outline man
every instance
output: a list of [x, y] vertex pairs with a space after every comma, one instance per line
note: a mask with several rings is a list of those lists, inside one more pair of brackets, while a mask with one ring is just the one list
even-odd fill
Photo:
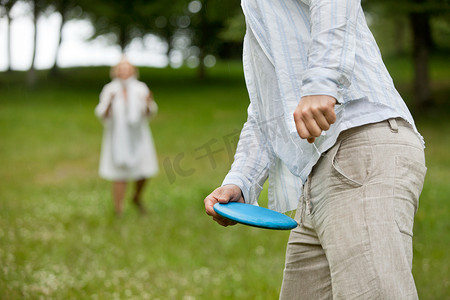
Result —
[[286, 263], [280, 299], [418, 299], [411, 271], [412, 263], [412, 234], [413, 220], [426, 171], [424, 159], [423, 141], [405, 104], [397, 92], [383, 63], [376, 43], [368, 27], [359, 0], [242, 0], [242, 7], [246, 18], [247, 30], [244, 42], [243, 62], [246, 82], [251, 102], [248, 111], [248, 119], [242, 130], [233, 165], [221, 186], [204, 199], [206, 211], [219, 224], [226, 226], [235, 224], [217, 215], [213, 209], [213, 204], [234, 201], [256, 204], [264, 183], [269, 177], [269, 208], [282, 212], [298, 209], [295, 218], [299, 226], [291, 231], [286, 253]]

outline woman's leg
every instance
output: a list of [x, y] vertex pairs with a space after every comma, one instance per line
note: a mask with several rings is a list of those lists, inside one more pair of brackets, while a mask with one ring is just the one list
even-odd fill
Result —
[[140, 213], [146, 213], [146, 210], [141, 200], [141, 195], [147, 180], [148, 179], [144, 178], [136, 181], [136, 186], [135, 193], [133, 197], [133, 202], [136, 207], [137, 207]]
[[113, 184], [113, 196], [115, 211], [116, 215], [119, 216], [123, 213], [123, 205], [126, 189], [127, 182], [125, 181], [115, 181]]

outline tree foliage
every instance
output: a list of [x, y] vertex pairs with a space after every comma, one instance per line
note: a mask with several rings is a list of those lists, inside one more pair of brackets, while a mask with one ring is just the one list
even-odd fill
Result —
[[192, 43], [199, 48], [199, 71], [198, 76], [201, 78], [205, 76], [205, 67], [204, 60], [207, 54], [219, 54], [222, 47], [227, 42], [219, 37], [228, 27], [228, 20], [232, 19], [238, 13], [240, 13], [240, 1], [236, 0], [223, 1], [217, 0], [201, 0], [201, 8], [197, 13], [190, 15], [191, 23], [189, 28], [192, 33]]
[[415, 99], [414, 107], [419, 108], [425, 108], [433, 106], [433, 98], [431, 90], [428, 61], [432, 51], [436, 49], [436, 45], [433, 33], [434, 32], [432, 24], [434, 19], [440, 18], [450, 26], [450, 1], [446, 0], [399, 0], [395, 1], [383, 0], [367, 0], [362, 3], [368, 10], [392, 19], [399, 20], [403, 18], [407, 21], [411, 34], [411, 49], [414, 66], [414, 79], [413, 83]]
[[60, 48], [62, 41], [62, 32], [66, 22], [72, 19], [76, 18], [80, 18], [82, 15], [82, 10], [77, 4], [77, 0], [52, 0], [50, 2], [54, 10], [61, 15], [61, 20], [58, 32], [58, 39], [57, 48], [55, 52], [55, 58], [51, 73], [54, 77], [57, 73], [57, 60], [59, 53]]
[[126, 0], [101, 0], [95, 1], [81, 0], [83, 10], [86, 11], [94, 27], [95, 31], [93, 38], [103, 35], [112, 35], [114, 43], [118, 44], [123, 51], [134, 38], [141, 37], [148, 33], [154, 33], [166, 37], [171, 35], [170, 24], [167, 20], [176, 12], [179, 6], [176, 2], [169, 5], [164, 1]]
[[[198, 63], [198, 77], [205, 77], [205, 58], [209, 55], [223, 58], [240, 57], [245, 23], [240, 7], [240, 0], [221, 1], [217, 0], [174, 0], [169, 2], [160, 0], [20, 0], [30, 4], [32, 18], [35, 25], [42, 14], [51, 11], [60, 13], [62, 22], [59, 31], [59, 38], [53, 70], [57, 67], [56, 60], [61, 42], [61, 33], [64, 25], [69, 19], [87, 17], [94, 26], [93, 38], [106, 35], [112, 43], [119, 45], [123, 52], [133, 39], [150, 34], [156, 35], [167, 44], [167, 55], [182, 53], [182, 59], [196, 58]], [[450, 47], [448, 36], [450, 32], [450, 0], [361, 0], [365, 10], [378, 17], [376, 21], [380, 24], [389, 19], [393, 24], [391, 32], [383, 32], [383, 36], [391, 35], [396, 36], [391, 40], [397, 53], [404, 53], [411, 49], [415, 67], [415, 80], [413, 84], [416, 88], [417, 106], [427, 106], [432, 100], [428, 75], [428, 57], [432, 51], [442, 46]], [[10, 11], [18, 0], [0, 0], [0, 16], [6, 16], [8, 29], [11, 22]], [[37, 32], [36, 27], [34, 39], [32, 64], [29, 71], [30, 82], [33, 82]], [[8, 33], [8, 69], [10, 69], [10, 38]], [[406, 33], [411, 33], [411, 37], [406, 39]]]
[[151, 33], [158, 36], [167, 43], [168, 54], [181, 43], [177, 42], [183, 40], [188, 42], [181, 42], [183, 48], [174, 50], [184, 50], [183, 58], [190, 57], [187, 48], [196, 46], [199, 64], [199, 77], [203, 77], [205, 73], [204, 62], [205, 56], [209, 54], [217, 55], [222, 54], [226, 55], [226, 51], [223, 51], [225, 43], [231, 43], [221, 38], [220, 34], [228, 28], [230, 20], [240, 13], [240, 0], [221, 1], [217, 0], [188, 1], [171, 1], [169, 6], [166, 1], [122, 0], [99, 0], [94, 3], [84, 0], [83, 7], [88, 13], [95, 29], [94, 37], [102, 35], [110, 35], [114, 37], [113, 42], [119, 44], [123, 52], [132, 39]]
[[36, 56], [37, 50], [37, 42], [38, 28], [37, 26], [38, 20], [42, 15], [46, 13], [51, 6], [51, 1], [47, 0], [26, 0], [30, 5], [33, 25], [34, 29], [33, 40], [32, 49], [33, 47], [32, 54], [32, 58], [29, 70], [27, 76], [27, 83], [29, 86], [33, 86], [36, 84], [35, 63]]
[[12, 19], [11, 16], [11, 10], [17, 1], [18, 0], [1, 0], [0, 3], [0, 17], [1, 17], [5, 16], [7, 20], [7, 30], [6, 28], [7, 34], [7, 64], [7, 71], [11, 71], [11, 36], [10, 27]]

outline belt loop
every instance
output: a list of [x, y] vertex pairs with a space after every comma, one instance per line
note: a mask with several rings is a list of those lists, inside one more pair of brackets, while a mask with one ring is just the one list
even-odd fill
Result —
[[306, 207], [305, 206], [305, 211], [307, 210], [309, 215], [310, 213], [311, 215], [311, 204], [310, 200], [311, 196], [311, 184], [312, 172], [311, 172], [308, 177], [305, 187], [306, 188], [305, 193], [305, 203], [304, 203]]
[[388, 120], [390, 126], [391, 132], [396, 133], [398, 133], [398, 125], [395, 119], [393, 118], [389, 119]]
[[311, 173], [307, 178], [307, 179], [303, 186], [302, 193], [301, 198], [300, 196], [301, 208], [300, 220], [299, 225], [302, 226], [303, 226], [304, 222], [304, 220], [306, 217], [306, 210], [309, 209], [309, 204], [308, 206], [309, 198], [310, 181]]
[[[302, 226], [303, 226], [305, 215], [305, 208], [306, 204], [304, 199], [304, 195], [305, 194], [301, 195], [300, 199], [301, 209], [300, 216], [300, 220], [299, 225]], [[303, 194], [303, 191], [302, 192]]]

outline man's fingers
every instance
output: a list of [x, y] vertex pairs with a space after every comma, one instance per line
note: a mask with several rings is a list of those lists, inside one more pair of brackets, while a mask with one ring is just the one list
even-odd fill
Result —
[[334, 110], [334, 105], [329, 109], [324, 111], [324, 114], [323, 114], [327, 121], [330, 125], [335, 123], [336, 119], [336, 114]]
[[[330, 124], [328, 120], [325, 115], [325, 114], [326, 113], [321, 110], [313, 110], [314, 120], [318, 127], [319, 127], [321, 131], [323, 130], [325, 131], [329, 129], [330, 128]], [[320, 136], [320, 135], [321, 134], [317, 135]]]
[[213, 207], [215, 203], [217, 203], [216, 199], [211, 195], [210, 195], [204, 199], [205, 204], [205, 210], [207, 214], [214, 217], [215, 216], [217, 216], [217, 213], [215, 212]]
[[[311, 107], [311, 111], [313, 116], [313, 119], [317, 125], [320, 129], [321, 131], [325, 131], [329, 129], [332, 123], [333, 124], [336, 120], [336, 115], [334, 111], [334, 104], [331, 102], [326, 101], [328, 102], [324, 103], [320, 103], [315, 105]], [[311, 132], [314, 136], [318, 137], [320, 135], [317, 135], [317, 131], [313, 131], [315, 132]]]
[[213, 220], [220, 224], [221, 225], [226, 227], [229, 226], [237, 224], [237, 222], [231, 220], [226, 218], [222, 217], [220, 215], [217, 217], [213, 217]]
[[230, 193], [229, 192], [229, 191], [224, 189], [220, 189], [217, 194], [216, 197], [217, 201], [220, 203], [227, 203], [231, 201], [233, 201], [234, 195]]
[[223, 226], [229, 226], [237, 223], [221, 216], [215, 212], [214, 208], [214, 204], [219, 203], [227, 203], [232, 201], [235, 202], [243, 202], [242, 194], [241, 190], [238, 186], [234, 185], [227, 185], [220, 187], [215, 190], [209, 195], [204, 199], [205, 209], [206, 213], [212, 217], [214, 221], [218, 223]]
[[[296, 122], [296, 128], [299, 135], [302, 139], [308, 139], [306, 140], [310, 143], [312, 143], [315, 141], [315, 137], [312, 136], [314, 135], [310, 133], [310, 132], [303, 121], [304, 120], [301, 120]], [[317, 135], [320, 136], [320, 135], [321, 134]]]
[[[315, 112], [314, 113], [312, 109], [306, 110], [302, 111], [301, 110], [301, 115], [299, 117], [297, 122], [302, 132], [303, 136], [301, 134], [300, 137], [305, 138], [316, 137], [320, 136], [322, 130], [318, 124], [316, 119], [320, 114], [319, 112]], [[321, 118], [325, 119], [323, 116]]]
[[311, 135], [304, 122], [301, 118], [297, 118], [295, 119], [296, 127], [297, 131], [299, 135], [301, 138], [305, 139], [311, 136]]
[[307, 138], [312, 137], [319, 137], [321, 134], [322, 130], [318, 124], [316, 119], [314, 118], [312, 118], [305, 121], [305, 125], [308, 130], [310, 134]]
[[315, 138], [321, 136], [322, 132], [328, 130], [332, 124], [336, 121], [336, 115], [334, 109], [336, 101], [332, 96], [318, 95], [316, 96], [306, 96], [301, 99], [294, 113], [294, 120], [296, 124], [296, 128], [299, 135], [302, 139], [306, 139], [310, 143], [314, 142]]

